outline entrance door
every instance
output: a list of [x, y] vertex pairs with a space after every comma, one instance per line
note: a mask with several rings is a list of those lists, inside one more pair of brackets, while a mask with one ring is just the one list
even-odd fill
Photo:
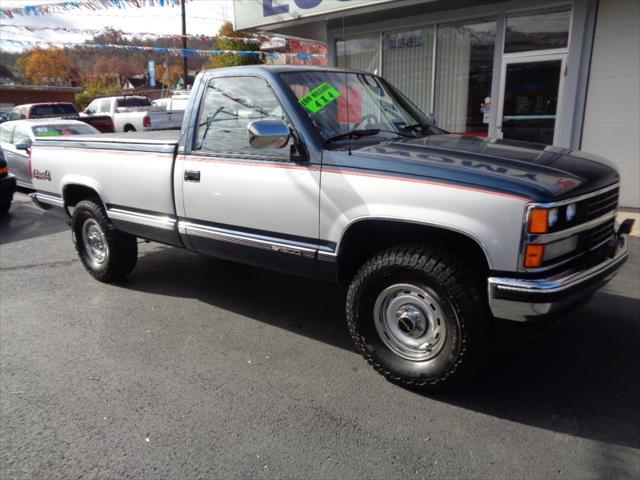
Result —
[[502, 138], [527, 141], [551, 145], [556, 142], [559, 122], [561, 113], [559, 109], [565, 68], [566, 54], [555, 54], [553, 55], [530, 55], [506, 57], [503, 63], [501, 82], [501, 98], [497, 129], [498, 135]]

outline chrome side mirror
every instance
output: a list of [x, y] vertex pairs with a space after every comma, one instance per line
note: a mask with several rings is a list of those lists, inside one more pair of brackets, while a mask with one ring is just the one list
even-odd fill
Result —
[[249, 145], [253, 148], [257, 149], [278, 148], [282, 148], [287, 145], [291, 134], [288, 126], [284, 121], [277, 119], [263, 119], [250, 122], [247, 127]]

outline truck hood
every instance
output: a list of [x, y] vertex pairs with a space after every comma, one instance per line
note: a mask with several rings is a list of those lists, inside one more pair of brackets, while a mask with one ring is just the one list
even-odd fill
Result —
[[352, 156], [357, 166], [365, 166], [356, 158], [367, 157], [367, 167], [377, 170], [430, 178], [439, 181], [477, 187], [527, 197], [536, 202], [549, 202], [590, 192], [619, 182], [618, 172], [612, 163], [598, 156], [579, 151], [533, 143], [447, 134], [398, 140], [352, 149]]

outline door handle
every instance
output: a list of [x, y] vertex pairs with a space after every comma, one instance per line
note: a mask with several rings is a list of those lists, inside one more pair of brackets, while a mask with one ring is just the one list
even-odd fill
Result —
[[200, 182], [200, 171], [194, 170], [185, 170], [184, 173], [184, 180], [187, 182]]

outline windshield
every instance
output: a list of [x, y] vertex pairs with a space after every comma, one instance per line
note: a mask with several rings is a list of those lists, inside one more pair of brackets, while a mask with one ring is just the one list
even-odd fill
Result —
[[45, 105], [36, 105], [31, 108], [31, 118], [45, 118], [54, 116], [58, 116], [77, 115], [77, 112], [73, 105], [69, 104], [47, 104]]
[[282, 73], [281, 78], [294, 94], [303, 110], [325, 141], [352, 140], [360, 138], [355, 132], [359, 131], [369, 138], [373, 135], [389, 138], [399, 136], [419, 136], [440, 132], [428, 122], [427, 118], [416, 109], [405, 107], [389, 86], [376, 76], [359, 73], [320, 71], [308, 71], [306, 72]]
[[100, 132], [90, 125], [82, 124], [59, 124], [55, 125], [41, 125], [32, 127], [32, 130], [35, 137], [46, 137], [63, 136], [76, 135], [100, 133]]

